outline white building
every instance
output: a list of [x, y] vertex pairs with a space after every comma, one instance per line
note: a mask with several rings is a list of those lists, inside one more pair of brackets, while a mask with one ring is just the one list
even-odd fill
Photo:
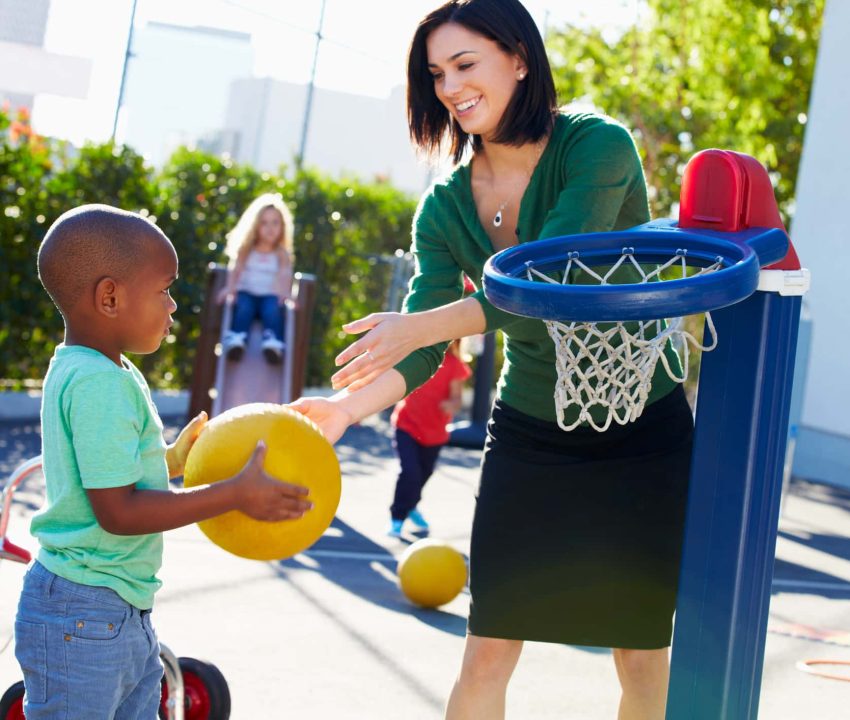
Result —
[[804, 323], [801, 329], [801, 360], [808, 358], [802, 395], [802, 406], [794, 466], [795, 475], [850, 487], [850, 322], [846, 316], [850, 295], [847, 279], [850, 262], [850, 221], [847, 214], [850, 192], [848, 188], [848, 170], [850, 166], [850, 145], [847, 140], [848, 118], [850, 114], [850, 93], [846, 92], [850, 47], [843, 34], [850, 25], [850, 4], [845, 0], [828, 0], [825, 9], [796, 194], [796, 210], [790, 234], [803, 266], [812, 272], [811, 289], [803, 301], [812, 325]]
[[199, 139], [217, 131], [223, 126], [230, 85], [234, 79], [252, 74], [253, 54], [250, 34], [203, 27], [190, 27], [151, 22], [135, 30], [119, 124], [118, 139], [145, 155], [148, 160], [158, 165], [164, 162], [172, 151], [181, 144], [194, 145]]
[[[385, 99], [351, 94], [315, 87], [304, 153], [304, 164], [334, 175], [349, 173], [368, 181], [379, 176], [406, 191], [420, 193], [430, 181], [431, 173], [428, 165], [417, 158], [408, 138], [405, 87], [398, 87]], [[265, 170], [277, 171], [281, 164], [292, 165], [300, 151], [308, 86], [261, 78], [241, 78], [232, 83], [223, 132], [230, 142], [230, 151], [236, 159]]]
[[48, 52], [43, 48], [51, 0], [0, 0], [0, 104], [7, 103], [13, 108], [25, 108], [32, 111], [35, 96], [42, 93], [82, 98], [87, 96], [92, 63], [86, 59]]

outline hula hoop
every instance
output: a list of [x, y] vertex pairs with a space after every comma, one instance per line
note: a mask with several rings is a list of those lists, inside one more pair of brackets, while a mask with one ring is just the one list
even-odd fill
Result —
[[819, 677], [847, 682], [850, 682], [850, 674], [842, 675], [822, 671], [813, 666], [825, 665], [830, 666], [850, 666], [850, 661], [822, 659], [811, 659], [807, 660], [797, 661], [796, 668], [811, 675]]
[[[676, 317], [714, 310], [740, 302], [756, 291], [761, 267], [780, 261], [788, 249], [788, 236], [780, 229], [755, 228], [736, 233], [722, 233], [707, 230], [681, 229], [668, 220], [649, 223], [627, 231], [566, 236], [522, 244], [497, 253], [485, 264], [483, 284], [486, 297], [497, 308], [515, 314], [544, 320], [589, 322], [647, 320]], [[674, 256], [682, 257], [689, 267], [706, 267], [719, 262], [719, 269], [704, 275], [662, 281], [625, 284], [579, 285], [536, 282], [528, 278], [529, 267], [543, 273], [562, 270], [573, 253], [587, 266], [613, 264], [627, 250], [639, 264], [664, 263]]]

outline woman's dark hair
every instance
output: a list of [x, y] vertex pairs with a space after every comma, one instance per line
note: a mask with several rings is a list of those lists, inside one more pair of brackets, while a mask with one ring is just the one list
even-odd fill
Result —
[[450, 0], [426, 16], [419, 24], [411, 42], [408, 57], [407, 107], [410, 136], [415, 145], [429, 154], [436, 154], [448, 129], [454, 162], [459, 162], [469, 142], [474, 150], [481, 148], [481, 137], [475, 134], [470, 138], [436, 96], [433, 77], [428, 67], [427, 40], [431, 32], [447, 23], [454, 23], [498, 43], [504, 51], [519, 56], [526, 64], [528, 75], [518, 86], [496, 129], [494, 141], [515, 146], [538, 141], [551, 130], [557, 106], [556, 95], [550, 67], [541, 36], [530, 14], [518, 0]]

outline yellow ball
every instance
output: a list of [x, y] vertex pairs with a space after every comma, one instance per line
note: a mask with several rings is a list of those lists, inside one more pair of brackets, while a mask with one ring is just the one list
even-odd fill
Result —
[[397, 571], [400, 586], [405, 595], [414, 603], [423, 607], [434, 608], [448, 603], [460, 593], [467, 581], [467, 567], [463, 555], [444, 542], [434, 539], [423, 539], [412, 544], [400, 555]]
[[313, 507], [299, 519], [277, 522], [264, 522], [253, 519], [239, 511], [233, 511], [198, 523], [201, 530], [216, 544], [235, 555], [255, 560], [271, 560], [289, 557], [309, 547], [321, 536], [333, 520], [341, 496], [341, 481], [338, 460], [332, 447], [315, 424], [300, 413], [276, 404], [256, 403], [233, 408], [212, 419], [201, 434], [188, 455], [184, 475], [184, 485], [188, 487], [220, 481], [238, 474], [246, 464], [260, 439], [265, 441], [267, 452], [263, 466], [266, 473], [283, 481], [307, 487]]

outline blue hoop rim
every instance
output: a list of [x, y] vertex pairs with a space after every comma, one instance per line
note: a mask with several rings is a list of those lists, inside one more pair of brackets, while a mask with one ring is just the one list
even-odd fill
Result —
[[[626, 231], [565, 236], [521, 244], [499, 252], [489, 259], [484, 268], [483, 286], [486, 298], [497, 308], [518, 315], [545, 320], [573, 322], [652, 320], [694, 314], [718, 309], [744, 300], [757, 290], [760, 268], [781, 260], [787, 251], [788, 237], [781, 229], [755, 228], [736, 233], [679, 228], [670, 221], [655, 221]], [[527, 267], [565, 269], [569, 252], [578, 252], [582, 262], [588, 265], [612, 264], [620, 258], [624, 248], [631, 248], [638, 263], [664, 263], [681, 250], [686, 251], [687, 265], [706, 266], [720, 260], [723, 267], [705, 275], [641, 284], [576, 285], [549, 283], [527, 279]]]

